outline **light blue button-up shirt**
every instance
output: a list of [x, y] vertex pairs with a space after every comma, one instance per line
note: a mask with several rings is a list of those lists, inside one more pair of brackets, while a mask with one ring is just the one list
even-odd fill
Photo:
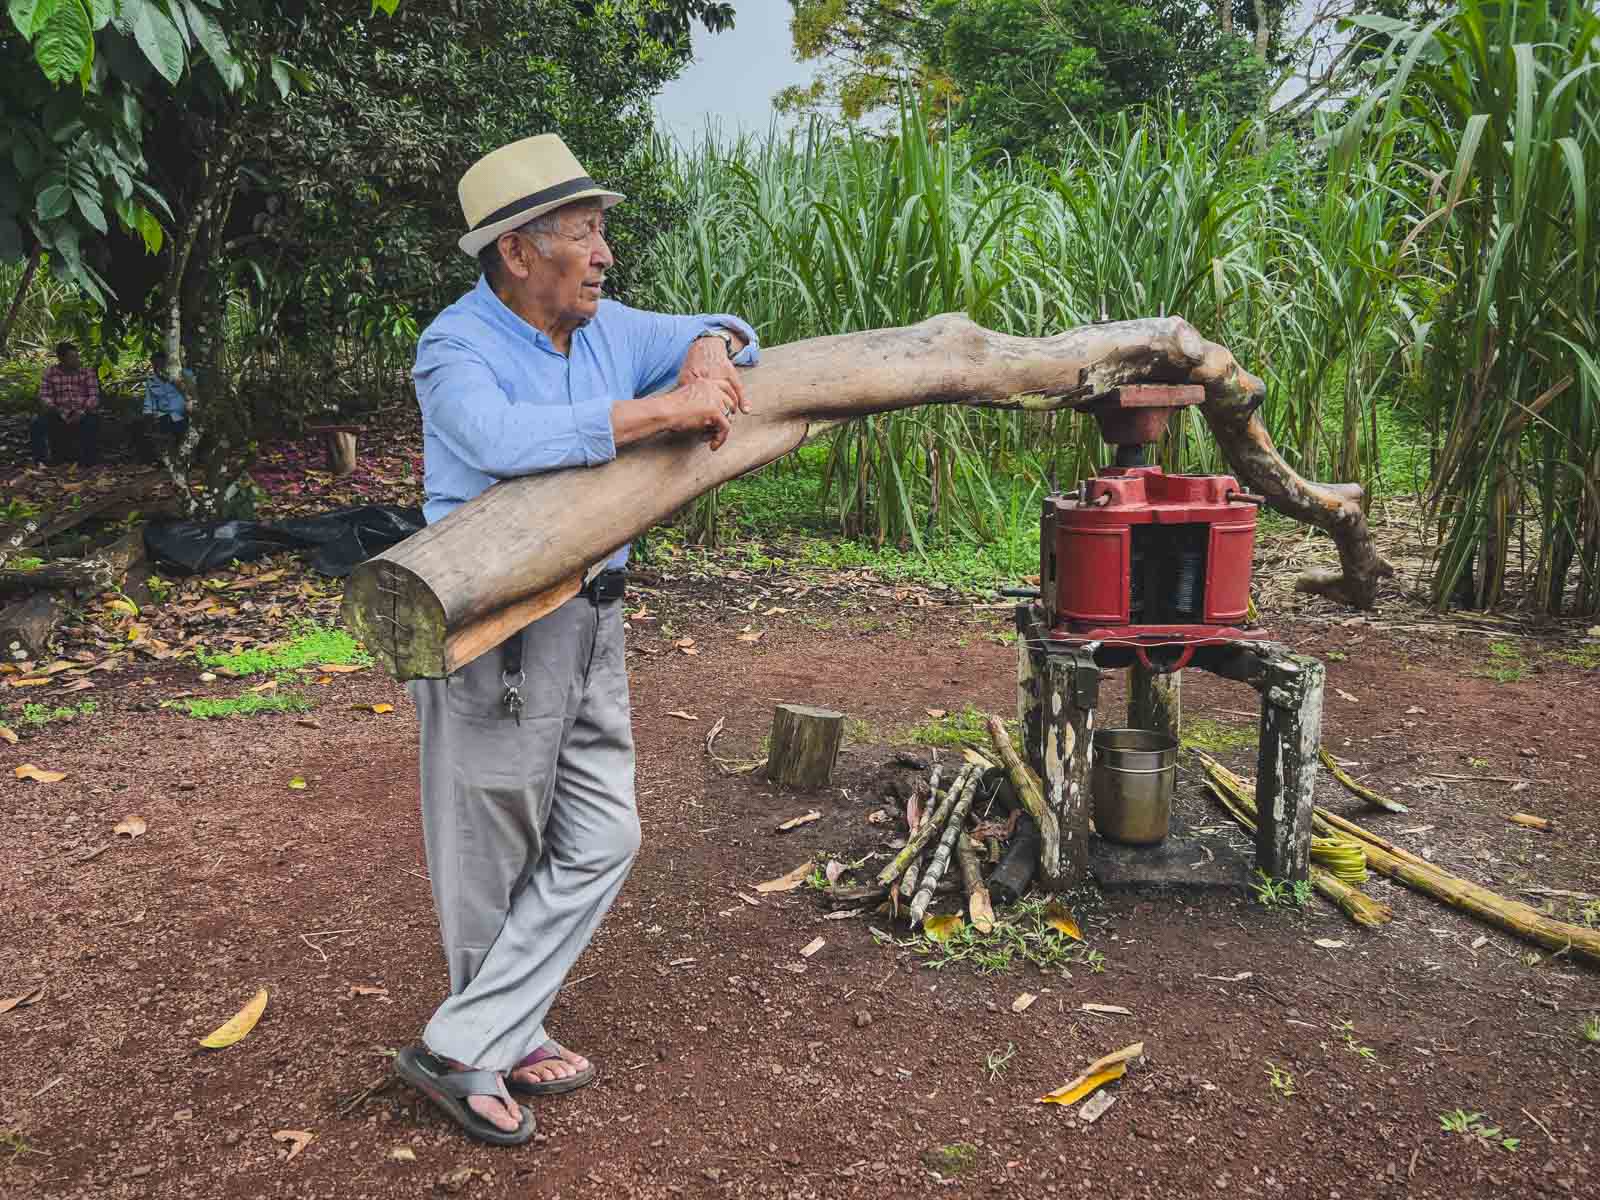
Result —
[[[695, 336], [717, 326], [736, 331], [748, 342], [734, 362], [739, 366], [756, 365], [760, 355], [754, 332], [743, 320], [727, 314], [674, 316], [642, 311], [602, 299], [596, 317], [573, 333], [568, 354], [562, 355], [546, 335], [509, 310], [481, 277], [473, 289], [440, 313], [421, 336], [413, 375], [423, 418], [425, 517], [431, 524], [500, 480], [567, 467], [597, 465], [615, 458], [610, 411], [616, 402], [650, 394], [672, 383]], [[626, 563], [629, 547], [623, 546], [607, 563], [618, 568]]]
[[186, 400], [180, 389], [168, 379], [158, 375], [153, 375], [146, 381], [142, 411], [144, 415], [167, 416], [180, 419], [185, 416], [187, 405]]

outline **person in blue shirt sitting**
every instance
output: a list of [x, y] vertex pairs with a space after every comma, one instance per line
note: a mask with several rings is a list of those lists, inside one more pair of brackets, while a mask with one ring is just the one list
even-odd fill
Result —
[[[595, 1079], [597, 1064], [558, 1043], [544, 1026], [552, 1001], [622, 887], [640, 843], [621, 606], [629, 548], [623, 545], [592, 565], [581, 593], [445, 679], [415, 679], [408, 684], [419, 718], [423, 836], [452, 991], [428, 1021], [422, 1041], [398, 1052], [395, 1069], [473, 1136], [501, 1146], [525, 1143], [534, 1136], [533, 1114], [512, 1097], [570, 1093]], [[546, 133], [497, 149], [469, 168], [458, 189], [467, 231], [457, 244], [483, 271], [475, 287], [440, 313], [420, 338], [413, 376], [421, 409], [427, 521], [437, 523], [502, 479], [611, 462], [620, 448], [663, 434], [699, 435], [715, 450], [733, 435], [736, 415], [751, 411], [737, 368], [758, 363], [755, 330], [732, 314], [662, 314], [635, 309], [604, 296], [611, 258], [605, 212], [623, 197], [593, 181], [558, 136]]]
[[152, 376], [146, 381], [142, 413], [150, 430], [158, 439], [170, 438], [180, 442], [186, 434], [188, 427], [188, 403], [185, 394], [167, 374], [168, 356], [164, 351], [158, 350], [151, 355]]

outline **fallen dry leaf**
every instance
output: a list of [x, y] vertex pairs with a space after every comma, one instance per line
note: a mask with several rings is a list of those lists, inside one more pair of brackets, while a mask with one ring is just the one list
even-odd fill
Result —
[[1036, 1102], [1068, 1106], [1088, 1095], [1106, 1083], [1125, 1075], [1127, 1062], [1143, 1054], [1143, 1042], [1136, 1042], [1098, 1060], [1072, 1081], [1062, 1087], [1039, 1098]]
[[1405, 715], [1423, 715], [1427, 713], [1426, 709], [1420, 706], [1412, 705], [1405, 710]]
[[353, 711], [365, 711], [380, 715], [394, 711], [394, 705], [387, 703], [368, 703], [366, 704], [357, 704], [351, 706]]
[[326, 674], [341, 674], [357, 672], [365, 668], [356, 664], [318, 664], [316, 669]]
[[1347, 944], [1344, 940], [1327, 938], [1317, 938], [1314, 943], [1317, 947], [1327, 949], [1337, 949], [1344, 948]]
[[42, 998], [44, 991], [44, 985], [42, 981], [28, 992], [8, 998], [0, 999], [0, 1016], [15, 1009], [27, 1007], [35, 1003]]
[[735, 892], [736, 896], [742, 901], [748, 905], [755, 907], [761, 906], [761, 900], [747, 895], [742, 892]]
[[926, 917], [923, 922], [923, 933], [933, 940], [942, 942], [960, 931], [964, 926], [965, 922], [959, 914], [947, 914]]
[[135, 838], [142, 836], [147, 830], [147, 822], [139, 815], [130, 815], [114, 826], [113, 834]]
[[1355, 703], [1359, 703], [1358, 697], [1350, 693], [1336, 687], [1334, 690], [1339, 697], [1347, 702]]
[[92, 680], [84, 679], [78, 679], [73, 682], [66, 685], [59, 690], [58, 694], [66, 694], [77, 693], [86, 690], [92, 690], [95, 686]]
[[792, 890], [798, 886], [810, 875], [814, 868], [814, 861], [808, 860], [783, 876], [755, 885], [755, 891], [762, 894]]
[[1011, 1004], [1011, 1012], [1019, 1014], [1025, 1012], [1038, 998], [1036, 994], [1028, 992], [1023, 992], [1018, 995]]
[[139, 615], [139, 608], [129, 600], [117, 598], [106, 602], [105, 607], [109, 610], [135, 617]]
[[1530, 829], [1541, 830], [1548, 828], [1551, 822], [1547, 819], [1523, 812], [1518, 812], [1509, 815], [1506, 819], [1510, 822]]
[[387, 987], [366, 985], [352, 985], [349, 990], [350, 997], [361, 997], [370, 996], [382, 999], [387, 999], [389, 993]]
[[688, 721], [699, 721], [699, 717], [684, 710], [673, 710], [666, 713], [669, 716]]
[[947, 715], [947, 710], [929, 708], [924, 710], [928, 716], [935, 720], [939, 720], [943, 718]]
[[825, 865], [824, 874], [829, 886], [834, 885], [847, 869], [843, 863], [837, 860], [830, 859]]
[[402, 1162], [416, 1162], [416, 1154], [410, 1147], [402, 1146], [397, 1146], [390, 1149], [388, 1156], [390, 1160]]
[[250, 1033], [264, 1012], [268, 1001], [268, 989], [262, 988], [242, 1009], [221, 1026], [201, 1040], [199, 1044], [209, 1049], [219, 1049], [231, 1046]]
[[1091, 1003], [1084, 1003], [1080, 1005], [1080, 1010], [1088, 1013], [1133, 1016], [1132, 1011], [1125, 1007], [1120, 1006]]
[[0, 739], [10, 744], [14, 745], [18, 743], [19, 739], [17, 734], [7, 726], [0, 725]]
[[49, 677], [33, 677], [31, 678], [22, 678], [10, 681], [9, 686], [13, 688], [31, 687], [42, 686], [50, 682]]
[[824, 947], [826, 943], [825, 939], [819, 936], [815, 938], [799, 951], [801, 957], [809, 959]]
[[291, 1161], [309, 1144], [315, 1139], [315, 1135], [311, 1131], [286, 1129], [272, 1132], [271, 1136], [274, 1141], [289, 1143], [290, 1148], [284, 1162]]
[[1044, 918], [1047, 926], [1075, 940], [1083, 941], [1081, 929], [1070, 911], [1058, 901], [1052, 900], [1045, 910]]
[[799, 816], [788, 819], [776, 827], [777, 831], [782, 832], [791, 830], [820, 819], [822, 814], [819, 810], [811, 810]]
[[66, 773], [44, 770], [32, 764], [23, 764], [15, 768], [14, 774], [17, 779], [27, 779], [46, 784], [58, 782], [66, 778]]
[[279, 685], [277, 679], [273, 679], [254, 686], [248, 689], [251, 693], [263, 693], [276, 691]]
[[887, 809], [878, 808], [867, 815], [866, 820], [868, 824], [877, 825], [888, 823], [890, 819], [890, 815]]
[[752, 643], [759, 642], [763, 637], [765, 631], [751, 631], [738, 634], [736, 641], [747, 643]]

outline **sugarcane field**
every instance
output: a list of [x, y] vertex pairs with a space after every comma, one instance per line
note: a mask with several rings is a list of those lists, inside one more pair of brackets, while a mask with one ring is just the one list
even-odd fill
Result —
[[0, 557], [0, 1193], [7, 1200], [695, 1197], [1566, 1198], [1600, 1197], [1600, 260], [1589, 216], [1600, 181], [1600, 16], [1579, 2], [1009, 0], [482, 0], [342, 6], [224, 0], [36, 0], [0, 20]]

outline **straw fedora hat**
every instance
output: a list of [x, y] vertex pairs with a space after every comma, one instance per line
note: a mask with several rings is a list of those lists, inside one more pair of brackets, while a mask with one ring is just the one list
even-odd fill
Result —
[[598, 198], [606, 209], [625, 198], [622, 194], [607, 190], [596, 184], [557, 134], [543, 134], [516, 141], [493, 151], [478, 160], [463, 175], [457, 189], [468, 232], [457, 242], [462, 251], [474, 257], [485, 247], [504, 234], [557, 207], [581, 199]]

